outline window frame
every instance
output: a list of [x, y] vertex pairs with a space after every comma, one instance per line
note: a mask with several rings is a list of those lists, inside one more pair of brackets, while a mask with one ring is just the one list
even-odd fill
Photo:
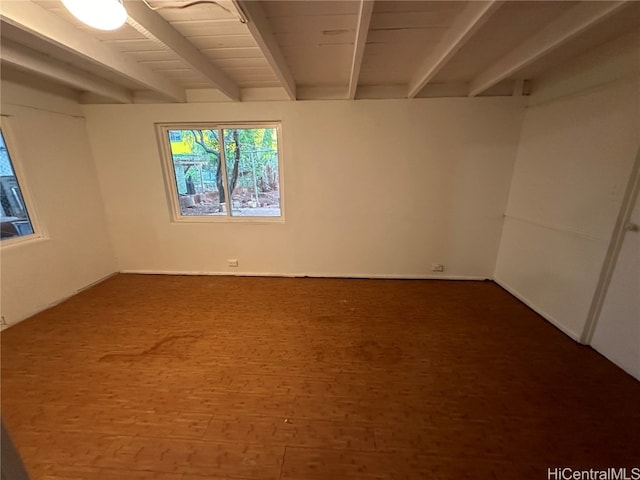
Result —
[[[284, 198], [284, 192], [283, 188], [284, 178], [282, 139], [282, 125], [280, 121], [262, 121], [258, 122], [193, 122], [155, 123], [156, 134], [161, 160], [166, 193], [170, 210], [171, 221], [179, 223], [284, 223], [285, 219]], [[182, 215], [179, 203], [179, 196], [169, 137], [169, 130], [201, 130], [208, 129], [213, 130], [238, 129], [272, 128], [276, 130], [278, 149], [278, 186], [280, 198], [280, 216], [232, 216], [228, 206], [226, 215]], [[221, 151], [222, 170], [225, 180], [227, 179], [226, 164], [226, 156], [222, 144]], [[232, 192], [227, 192], [227, 196], [231, 198]]]
[[18, 144], [11, 124], [10, 117], [3, 115], [0, 118], [0, 127], [7, 151], [11, 166], [19, 188], [21, 196], [24, 202], [28, 217], [33, 233], [25, 235], [21, 235], [0, 240], [0, 249], [4, 249], [10, 247], [41, 240], [46, 238], [45, 234], [38, 219], [39, 217], [35, 203], [20, 160], [22, 158]]

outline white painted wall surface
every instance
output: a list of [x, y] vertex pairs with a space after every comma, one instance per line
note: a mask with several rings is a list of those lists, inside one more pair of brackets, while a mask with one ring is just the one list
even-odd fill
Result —
[[[522, 118], [522, 98], [478, 98], [369, 101], [281, 102], [160, 105], [94, 105], [84, 107], [120, 271], [238, 273], [311, 275], [424, 277], [438, 275], [431, 272], [431, 263], [445, 263], [444, 277], [492, 277]], [[285, 220], [283, 224], [242, 224], [234, 223], [188, 224], [171, 222], [153, 122], [210, 121], [214, 122], [282, 120], [283, 140], [282, 150]], [[227, 258], [239, 258], [239, 268], [228, 268]]]
[[526, 113], [516, 162], [495, 275], [496, 280], [572, 337], [577, 338], [581, 335], [609, 241], [640, 140], [640, 83], [636, 77], [607, 84], [600, 88], [559, 98], [530, 107]]
[[44, 232], [44, 238], [0, 247], [1, 312], [8, 324], [13, 324], [74, 294], [78, 291], [114, 272], [116, 267], [105, 217], [102, 199], [81, 110], [75, 101], [37, 91], [11, 83], [2, 82], [2, 112], [7, 118], [14, 142], [8, 145], [14, 163], [19, 163], [24, 173], [24, 181], [32, 196], [39, 222]]
[[[629, 373], [640, 380], [640, 232], [627, 232], [615, 268], [591, 344], [598, 351]], [[632, 223], [640, 226], [640, 197], [638, 197], [631, 218]]]

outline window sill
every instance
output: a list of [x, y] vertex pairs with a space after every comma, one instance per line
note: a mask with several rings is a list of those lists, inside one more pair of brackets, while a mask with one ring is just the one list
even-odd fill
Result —
[[174, 216], [172, 220], [173, 223], [184, 224], [218, 224], [222, 223], [233, 224], [285, 224], [284, 216], [276, 217], [241, 217], [219, 216]]
[[48, 240], [48, 238], [41, 234], [34, 234], [9, 238], [0, 241], [0, 249], [5, 250], [11, 249], [22, 246], [36, 244]]

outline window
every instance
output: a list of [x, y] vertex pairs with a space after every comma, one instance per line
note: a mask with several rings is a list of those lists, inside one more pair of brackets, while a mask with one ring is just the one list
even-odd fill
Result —
[[6, 146], [4, 133], [0, 129], [0, 239], [4, 240], [9, 238], [25, 236], [34, 234], [34, 228], [28, 212], [26, 203], [7, 146]]
[[257, 217], [261, 219], [282, 219], [280, 172], [280, 126], [272, 124], [232, 125], [158, 125], [158, 131], [162, 151], [165, 158], [165, 172], [174, 211], [174, 218], [183, 221], [200, 221], [204, 218], [244, 218]]

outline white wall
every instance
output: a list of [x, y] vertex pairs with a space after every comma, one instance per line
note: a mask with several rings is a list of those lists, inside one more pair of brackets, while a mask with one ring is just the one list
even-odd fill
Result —
[[[598, 351], [609, 358], [630, 374], [640, 379], [640, 232], [630, 232], [626, 234], [607, 293], [591, 344]], [[631, 222], [640, 225], [640, 197], [638, 197], [631, 218]]]
[[[600, 62], [590, 67], [587, 59], [578, 59], [576, 65], [569, 65], [551, 74], [532, 97], [526, 112], [515, 167], [494, 279], [575, 339], [581, 335], [635, 156], [640, 140], [640, 83], [637, 76], [637, 36], [627, 36], [624, 44], [618, 41], [604, 47], [592, 57]], [[618, 78], [613, 80], [606, 75], [607, 65], [618, 65], [611, 70]], [[601, 58], [602, 51], [608, 51], [610, 56]]]
[[24, 173], [23, 181], [33, 197], [35, 212], [44, 233], [44, 238], [1, 247], [0, 261], [1, 275], [1, 313], [8, 325], [17, 322], [71, 295], [115, 271], [115, 261], [112, 250], [100, 191], [82, 113], [74, 100], [48, 94], [7, 82], [2, 82], [2, 112], [14, 142], [8, 144], [13, 163], [19, 163]]
[[[513, 98], [482, 98], [367, 101], [284, 102], [159, 105], [96, 105], [84, 107], [120, 271], [134, 271], [383, 276], [422, 277], [432, 275], [431, 263], [445, 263], [444, 277], [492, 277], [522, 116], [522, 100]], [[171, 222], [153, 122], [229, 121], [282, 120], [283, 132], [283, 176], [286, 220], [284, 224], [187, 224]], [[236, 270], [226, 267], [226, 258], [238, 258], [241, 264]]]

